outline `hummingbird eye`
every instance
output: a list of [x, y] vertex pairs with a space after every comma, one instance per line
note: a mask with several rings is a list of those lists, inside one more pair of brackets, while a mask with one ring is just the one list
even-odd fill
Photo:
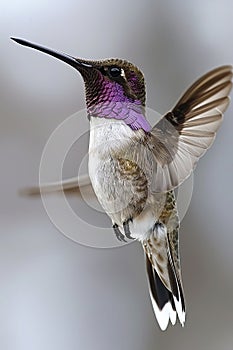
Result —
[[112, 78], [116, 78], [120, 76], [121, 76], [122, 70], [121, 68], [114, 66], [110, 67], [108, 69], [109, 76]]

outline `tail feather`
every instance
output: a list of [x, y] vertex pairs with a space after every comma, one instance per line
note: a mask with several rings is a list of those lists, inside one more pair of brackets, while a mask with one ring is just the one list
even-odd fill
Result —
[[166, 330], [170, 321], [173, 325], [176, 323], [177, 315], [182, 326], [184, 326], [185, 318], [185, 304], [183, 291], [182, 286], [179, 280], [176, 275], [172, 262], [172, 260], [170, 264], [170, 259], [168, 259], [168, 266], [167, 264], [169, 278], [170, 282], [171, 290], [166, 287], [155, 268], [152, 265], [150, 260], [145, 253], [146, 259], [146, 265], [148, 281], [150, 295], [154, 312], [161, 330]]
[[177, 312], [181, 325], [184, 326], [185, 320], [185, 304], [183, 288], [181, 282], [181, 281], [177, 274], [173, 258], [170, 249], [170, 243], [168, 238], [168, 270], [171, 288]]
[[160, 279], [156, 271], [152, 266], [150, 260], [146, 254], [146, 266], [149, 286], [149, 290], [153, 308], [159, 325], [162, 330], [166, 330], [167, 327], [170, 320], [173, 325], [176, 323], [176, 309], [172, 294], [165, 286]]

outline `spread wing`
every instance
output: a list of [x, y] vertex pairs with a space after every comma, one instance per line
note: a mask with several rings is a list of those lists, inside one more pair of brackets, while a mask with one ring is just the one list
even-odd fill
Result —
[[148, 136], [148, 146], [155, 158], [155, 169], [154, 169], [152, 190], [155, 192], [164, 192], [173, 189], [179, 185], [190, 175], [199, 159], [213, 143], [216, 133], [222, 121], [223, 113], [226, 109], [230, 100], [228, 96], [232, 87], [232, 66], [221, 66], [209, 72], [198, 80], [185, 92], [171, 112], [169, 112], [152, 128], [151, 132]]

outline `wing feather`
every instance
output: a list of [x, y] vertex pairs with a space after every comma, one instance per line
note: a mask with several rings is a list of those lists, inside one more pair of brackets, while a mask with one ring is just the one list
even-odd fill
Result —
[[38, 186], [26, 188], [21, 190], [20, 193], [22, 195], [36, 196], [42, 194], [40, 193], [45, 194], [64, 191], [66, 193], [74, 193], [75, 195], [79, 195], [81, 194], [81, 190], [89, 190], [91, 189], [93, 193], [93, 196], [95, 196], [91, 183], [90, 179], [88, 175], [81, 175], [83, 176], [75, 177], [65, 180], [60, 181], [62, 182], [56, 182], [45, 184]]
[[151, 132], [148, 136], [148, 147], [155, 157], [155, 164], [152, 185], [152, 191], [157, 192], [165, 192], [173, 189], [178, 186], [190, 175], [199, 159], [213, 143], [218, 129], [222, 121], [223, 115], [230, 101], [229, 96], [232, 86], [231, 80], [233, 75], [232, 70], [232, 66], [223, 66], [217, 68], [206, 74], [195, 82], [183, 95], [173, 109], [169, 112], [152, 128]]

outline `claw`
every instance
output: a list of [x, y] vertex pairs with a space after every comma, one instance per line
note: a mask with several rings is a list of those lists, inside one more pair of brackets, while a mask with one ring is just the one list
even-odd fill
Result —
[[132, 223], [132, 219], [131, 218], [129, 219], [123, 223], [123, 226], [125, 234], [128, 239], [135, 239], [131, 237], [131, 233], [129, 228], [129, 224], [130, 220]]
[[125, 239], [124, 235], [122, 234], [117, 224], [114, 224], [113, 227], [113, 229], [117, 239], [120, 241], [127, 242]]

